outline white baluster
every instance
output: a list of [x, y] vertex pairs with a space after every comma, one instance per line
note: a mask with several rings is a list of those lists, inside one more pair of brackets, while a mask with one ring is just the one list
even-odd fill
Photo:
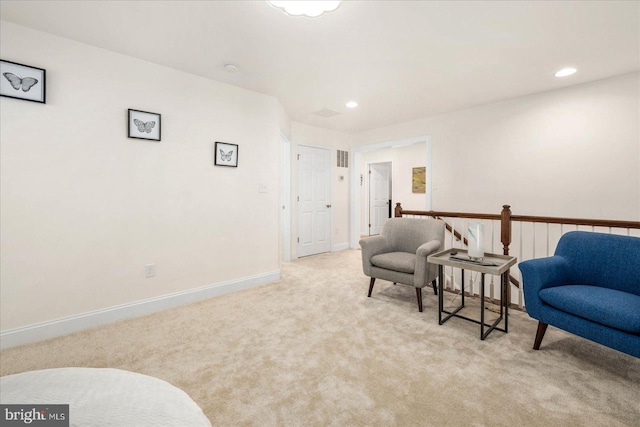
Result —
[[[520, 222], [520, 227], [519, 225], [520, 232], [519, 253], [518, 259], [524, 259], [522, 258], [523, 250], [523, 241], [522, 222]], [[518, 289], [518, 304], [521, 309], [522, 307], [522, 282], [521, 280], [521, 285]], [[510, 282], [507, 286], [511, 286]], [[511, 302], [510, 300], [509, 303]]]
[[536, 224], [534, 221], [533, 226], [533, 259], [537, 258], [536, 257]]
[[544, 256], [548, 257], [549, 255], [549, 242], [550, 238], [549, 233], [549, 223], [546, 223], [546, 255]]

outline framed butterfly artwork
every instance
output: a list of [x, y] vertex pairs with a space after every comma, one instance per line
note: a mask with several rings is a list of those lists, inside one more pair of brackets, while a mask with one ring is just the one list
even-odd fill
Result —
[[2, 74], [0, 85], [0, 96], [42, 103], [46, 103], [46, 70], [39, 68], [4, 60], [0, 60], [0, 74]]
[[238, 145], [221, 142], [215, 142], [215, 165], [221, 166], [238, 167]]
[[161, 114], [129, 109], [128, 110], [128, 138], [143, 139], [157, 141], [161, 141]]

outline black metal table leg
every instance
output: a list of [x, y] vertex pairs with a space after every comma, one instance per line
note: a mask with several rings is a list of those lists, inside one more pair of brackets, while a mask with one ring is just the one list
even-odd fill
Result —
[[[443, 293], [443, 281], [444, 283], [443, 276], [443, 266], [439, 264], [439, 276], [440, 280], [439, 289], [439, 324], [441, 325], [451, 318], [455, 316], [460, 317], [457, 313], [464, 308], [464, 295], [462, 300], [461, 305], [453, 311], [449, 311], [444, 309]], [[442, 318], [442, 313], [448, 314], [445, 318]]]
[[462, 302], [462, 306], [464, 306], [464, 297], [465, 299], [464, 292], [464, 286], [465, 280], [464, 282], [465, 270], [463, 269], [461, 269], [461, 284]]
[[442, 265], [438, 265], [438, 286], [439, 290], [438, 295], [438, 309], [439, 323], [441, 326], [442, 322], [443, 299], [444, 286], [443, 283], [444, 283], [443, 272], [443, 267]]
[[485, 274], [481, 272], [481, 283], [480, 296], [481, 310], [480, 333], [480, 339], [484, 341], [485, 335], [484, 336], [485, 315], [485, 309], [484, 292], [485, 278]]
[[510, 301], [508, 301], [508, 296], [509, 294], [508, 290], [509, 284], [509, 270], [508, 270], [503, 274], [503, 278], [504, 288], [505, 288], [504, 293], [505, 297], [507, 300], [504, 302], [501, 301], [501, 317], [502, 315], [502, 306], [504, 306], [504, 323], [505, 327], [504, 328], [506, 334], [508, 331], [508, 312]]

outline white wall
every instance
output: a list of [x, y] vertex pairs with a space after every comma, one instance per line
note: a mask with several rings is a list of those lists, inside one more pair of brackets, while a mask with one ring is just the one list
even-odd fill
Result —
[[289, 140], [291, 140], [291, 120], [288, 114], [279, 100], [277, 101], [278, 117], [278, 121], [281, 131], [285, 136]]
[[[283, 117], [276, 99], [2, 21], [0, 41], [3, 59], [47, 69], [47, 105], [1, 97], [1, 224], [2, 230], [0, 307], [2, 331], [210, 285], [278, 272], [278, 204], [279, 120]], [[127, 108], [162, 113], [162, 139], [160, 143], [126, 138]], [[213, 166], [213, 143], [217, 141], [239, 144], [239, 168]], [[144, 264], [156, 263], [157, 278], [144, 279]], [[259, 184], [267, 185], [268, 193], [258, 192]]]
[[510, 204], [514, 214], [560, 216], [628, 220], [640, 220], [640, 72], [590, 83], [509, 100], [360, 133], [355, 136], [357, 145], [366, 145], [427, 134], [432, 136], [433, 180], [436, 187], [433, 192], [433, 210], [449, 211], [499, 213], [503, 204]]
[[[294, 160], [297, 152], [297, 145], [304, 145], [330, 149], [331, 153], [332, 175], [332, 198], [332, 222], [333, 226], [332, 245], [333, 250], [347, 249], [349, 243], [349, 169], [354, 166], [349, 158], [349, 168], [337, 168], [337, 149], [348, 151], [352, 144], [353, 139], [352, 135], [340, 132], [307, 125], [292, 121], [292, 155]], [[297, 214], [295, 198], [297, 194], [297, 166], [295, 159], [292, 164], [292, 213], [292, 254], [295, 259], [297, 255]], [[341, 182], [340, 175], [344, 178]]]

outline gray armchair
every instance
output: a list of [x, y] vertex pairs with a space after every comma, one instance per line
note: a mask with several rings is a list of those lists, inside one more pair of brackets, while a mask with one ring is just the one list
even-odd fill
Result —
[[432, 219], [404, 218], [393, 218], [386, 221], [380, 235], [365, 238], [360, 241], [364, 274], [371, 278], [368, 297], [370, 298], [376, 278], [415, 287], [419, 310], [423, 312], [422, 299], [422, 288], [431, 283], [437, 295], [436, 279], [438, 271], [437, 266], [427, 263], [427, 256], [440, 251], [444, 249], [444, 221]]

